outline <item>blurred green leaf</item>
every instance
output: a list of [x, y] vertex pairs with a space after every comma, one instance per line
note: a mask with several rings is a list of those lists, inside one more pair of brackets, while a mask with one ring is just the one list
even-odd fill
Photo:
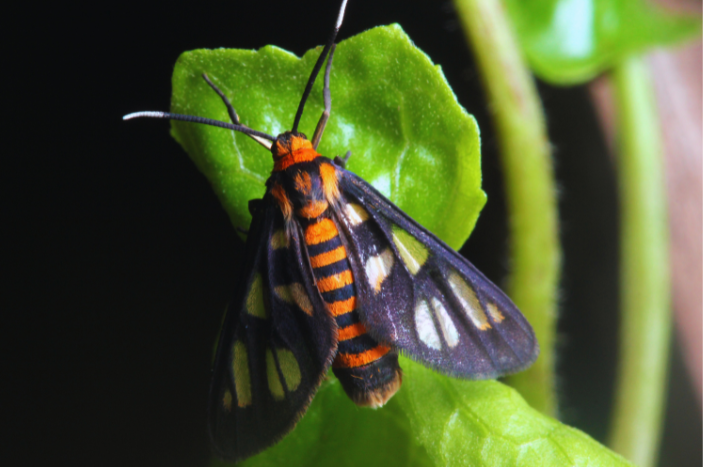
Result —
[[[372, 184], [410, 215], [457, 249], [466, 241], [486, 200], [481, 187], [479, 130], [474, 118], [459, 106], [440, 68], [414, 46], [399, 25], [373, 29], [337, 44], [331, 75], [332, 114], [319, 148], [320, 153], [332, 157], [353, 151], [347, 168]], [[227, 49], [193, 51], [182, 54], [174, 69], [171, 111], [229, 121], [225, 106], [200, 76], [205, 72], [230, 99], [244, 124], [275, 136], [291, 127], [294, 115], [307, 79], [322, 48], [309, 51], [301, 59], [272, 45], [256, 51]], [[235, 226], [248, 227], [250, 221], [247, 200], [263, 197], [264, 183], [273, 167], [270, 153], [243, 134], [212, 127], [173, 121], [172, 133], [212, 184]], [[318, 77], [299, 128], [311, 137], [322, 110], [322, 77]]]
[[669, 45], [700, 33], [701, 20], [697, 17], [673, 15], [645, 0], [506, 0], [508, 11], [518, 34], [524, 52], [533, 71], [541, 78], [552, 83], [573, 84], [586, 81], [617, 63], [627, 56], [654, 46]]

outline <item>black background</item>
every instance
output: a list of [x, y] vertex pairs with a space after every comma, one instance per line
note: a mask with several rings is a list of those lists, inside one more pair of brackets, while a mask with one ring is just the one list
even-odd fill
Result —
[[[2, 295], [3, 417], [8, 429], [2, 452], [19, 465], [50, 465], [58, 462], [94, 466], [208, 465], [209, 448], [204, 424], [212, 346], [243, 255], [243, 246], [205, 180], [168, 133], [168, 122], [121, 122], [121, 115], [136, 110], [169, 109], [171, 70], [180, 52], [196, 48], [281, 46], [299, 55], [327, 39], [339, 2], [126, 2], [30, 5], [4, 18], [3, 105], [5, 111], [2, 186], [5, 276]], [[584, 88], [555, 88], [540, 84], [554, 149], [565, 250], [559, 332], [559, 387], [563, 419], [603, 441], [611, 404], [617, 333], [617, 201], [613, 168]], [[340, 40], [378, 25], [399, 22], [417, 45], [442, 67], [461, 104], [477, 117], [482, 131], [484, 182], [489, 199], [473, 235], [462, 251], [493, 280], [501, 284], [507, 269], [505, 212], [496, 143], [475, 67], [449, 2], [351, 0]], [[661, 465], [701, 465], [701, 416], [674, 340], [672, 375]]]

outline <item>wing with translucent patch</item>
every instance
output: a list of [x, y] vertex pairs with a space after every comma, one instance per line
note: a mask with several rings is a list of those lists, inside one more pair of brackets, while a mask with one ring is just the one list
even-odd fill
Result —
[[523, 370], [533, 363], [539, 351], [534, 332], [525, 318], [506, 295], [463, 257], [403, 212], [367, 183], [352, 173], [338, 167], [342, 199], [335, 215], [345, 237], [359, 296], [359, 312], [371, 335], [412, 358], [450, 375], [474, 379], [492, 378]]
[[209, 405], [209, 428], [216, 454], [228, 460], [242, 460], [272, 445], [290, 431], [304, 413], [327, 371], [336, 352], [336, 325], [326, 309], [315, 285], [302, 240], [302, 232], [297, 224], [286, 236], [280, 211], [265, 200], [255, 213], [247, 243], [248, 258], [245, 265], [244, 274], [225, 318], [215, 358]]

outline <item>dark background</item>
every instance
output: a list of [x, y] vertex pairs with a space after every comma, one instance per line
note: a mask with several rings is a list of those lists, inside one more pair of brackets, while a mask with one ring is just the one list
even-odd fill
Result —
[[[196, 48], [281, 46], [299, 55], [327, 38], [338, 8], [337, 1], [193, 2], [128, 2], [37, 6], [5, 16], [4, 87], [5, 116], [2, 185], [5, 277], [2, 294], [4, 377], [3, 419], [9, 431], [3, 450], [18, 465], [47, 465], [59, 462], [95, 466], [207, 466], [209, 454], [205, 414], [212, 346], [243, 255], [243, 247], [208, 184], [168, 133], [168, 122], [122, 123], [121, 116], [127, 112], [169, 108], [171, 70], [180, 52]], [[565, 252], [559, 331], [559, 386], [563, 420], [604, 441], [611, 404], [617, 335], [617, 203], [613, 169], [585, 88], [556, 88], [540, 84], [554, 148]], [[449, 2], [351, 0], [340, 40], [378, 25], [399, 22], [417, 45], [442, 67], [461, 104], [477, 117], [482, 132], [484, 181], [489, 200], [463, 253], [499, 285], [508, 270], [504, 199], [495, 138], [475, 67]], [[674, 340], [669, 401], [661, 465], [701, 466], [701, 415]]]

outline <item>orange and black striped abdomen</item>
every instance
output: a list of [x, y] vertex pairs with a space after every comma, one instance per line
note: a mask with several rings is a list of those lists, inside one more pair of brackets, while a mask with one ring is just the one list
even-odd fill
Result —
[[276, 162], [270, 187], [271, 193], [282, 213], [286, 222], [298, 222], [303, 228], [305, 241], [317, 288], [338, 325], [338, 349], [333, 365], [333, 370], [349, 397], [357, 404], [363, 406], [380, 407], [397, 391], [401, 383], [401, 372], [396, 355], [388, 346], [381, 344], [372, 338], [361, 321], [357, 308], [357, 291], [354, 275], [336, 225], [330, 217], [330, 211], [337, 208], [340, 196], [336, 169], [328, 159], [317, 155], [308, 142], [302, 142], [292, 136], [289, 147], [279, 147], [273, 156]]
[[396, 354], [390, 351], [389, 347], [379, 343], [370, 336], [360, 318], [357, 309], [357, 296], [354, 277], [336, 226], [332, 220], [326, 217], [321, 217], [310, 221], [305, 230], [305, 239], [318, 288], [322, 296], [338, 325], [338, 350], [332, 369], [351, 399], [359, 405], [377, 407], [382, 405], [399, 389], [401, 378]]

